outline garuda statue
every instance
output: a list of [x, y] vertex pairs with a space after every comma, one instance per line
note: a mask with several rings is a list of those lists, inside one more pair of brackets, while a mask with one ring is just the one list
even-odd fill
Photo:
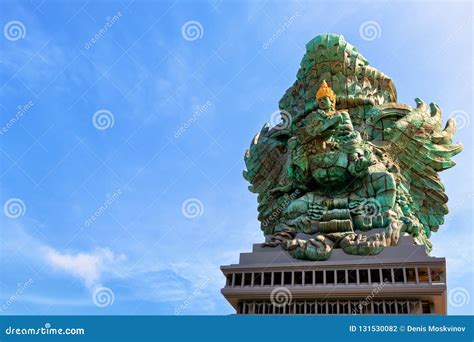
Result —
[[245, 156], [246, 170], [243, 177], [251, 183], [249, 190], [258, 194], [258, 211], [262, 229], [267, 238], [264, 246], [273, 247], [280, 245], [295, 258], [309, 260], [327, 260], [334, 248], [341, 248], [345, 253], [357, 255], [374, 255], [380, 253], [384, 247], [396, 245], [401, 235], [412, 235], [416, 243], [425, 245], [428, 253], [431, 249], [430, 234], [438, 230], [448, 212], [446, 194], [438, 173], [455, 165], [451, 158], [463, 150], [462, 144], [453, 144], [455, 121], [450, 119], [443, 130], [440, 107], [433, 103], [428, 106], [420, 99], [415, 99], [415, 107], [398, 103], [395, 86], [390, 78], [371, 66], [365, 58], [340, 35], [325, 34], [318, 36], [309, 42], [294, 84], [286, 92], [279, 104], [282, 121], [271, 128], [267, 123], [253, 140]]

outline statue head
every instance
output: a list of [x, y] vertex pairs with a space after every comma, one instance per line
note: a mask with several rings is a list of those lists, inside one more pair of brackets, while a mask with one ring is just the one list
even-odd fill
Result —
[[336, 100], [336, 96], [334, 92], [329, 86], [325, 80], [324, 80], [322, 84], [319, 88], [316, 94], [316, 98], [318, 102], [318, 107], [322, 110], [326, 111], [327, 112], [334, 112], [335, 110]]

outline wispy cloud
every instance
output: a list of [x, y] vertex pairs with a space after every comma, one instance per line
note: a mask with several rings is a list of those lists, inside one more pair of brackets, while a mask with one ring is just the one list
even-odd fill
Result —
[[84, 252], [70, 253], [72, 254], [62, 253], [49, 246], [42, 247], [45, 256], [46, 262], [54, 268], [65, 272], [83, 281], [87, 287], [97, 286], [103, 277], [104, 273], [111, 272], [127, 259], [124, 254], [118, 255], [107, 248], [100, 248], [90, 253]]
[[[97, 287], [104, 286], [110, 287], [115, 294], [116, 301], [132, 302], [136, 301], [171, 305], [168, 313], [172, 314], [175, 309], [184, 303], [186, 308], [181, 310], [183, 314], [196, 312], [211, 313], [215, 305], [215, 293], [218, 293], [222, 283], [222, 277], [218, 265], [237, 258], [238, 253], [226, 253], [212, 262], [207, 256], [196, 255], [191, 259], [170, 258], [165, 251], [157, 251], [142, 259], [139, 254], [128, 255], [115, 251], [109, 247], [96, 247], [91, 250], [70, 249], [50, 245], [37, 236], [33, 236], [26, 227], [17, 222], [12, 223], [3, 221], [8, 230], [4, 235], [3, 246], [3, 251], [9, 250], [9, 256], [18, 256], [22, 260], [40, 270], [42, 277], [49, 277], [77, 279], [86, 291], [73, 300], [62, 294], [52, 296], [41, 289], [38, 281], [29, 289], [29, 293], [21, 297], [21, 302], [37, 305], [48, 305], [54, 307], [81, 307], [93, 304], [90, 296]], [[37, 276], [25, 269], [28, 275], [36, 280]], [[35, 222], [29, 222], [28, 227], [35, 226]], [[168, 246], [171, 252], [174, 247]]]

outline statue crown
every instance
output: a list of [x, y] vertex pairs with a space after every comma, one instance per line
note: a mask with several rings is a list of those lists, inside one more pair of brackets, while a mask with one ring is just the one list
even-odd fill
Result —
[[336, 96], [334, 92], [324, 79], [316, 94], [316, 99], [318, 100], [321, 98], [326, 96], [329, 97], [333, 104], [337, 103], [336, 102]]

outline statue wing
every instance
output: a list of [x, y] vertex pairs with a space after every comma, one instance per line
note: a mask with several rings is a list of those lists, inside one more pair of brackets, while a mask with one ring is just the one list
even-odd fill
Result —
[[288, 194], [272, 194], [270, 190], [289, 183], [287, 168], [290, 152], [287, 147], [287, 142], [290, 135], [289, 129], [276, 126], [271, 129], [267, 123], [258, 134], [254, 137], [249, 148], [246, 152], [244, 160], [247, 168], [243, 174], [244, 178], [252, 184], [248, 187], [250, 191], [258, 194], [258, 208], [259, 214], [258, 218], [261, 223], [261, 228], [266, 235], [272, 233], [274, 227], [279, 221], [280, 216], [288, 204]]
[[403, 201], [408, 209], [419, 221], [426, 232], [435, 231], [444, 223], [444, 217], [448, 212], [447, 202], [448, 198], [438, 173], [455, 165], [451, 158], [463, 150], [462, 144], [452, 142], [456, 127], [455, 119], [449, 119], [444, 129], [442, 127], [442, 118], [440, 109], [437, 105], [432, 103], [428, 109], [422, 100], [416, 98], [417, 107], [413, 108], [406, 105], [395, 103], [386, 104], [374, 109], [366, 119], [368, 138], [376, 145], [380, 146], [385, 153], [385, 157], [395, 170], [399, 193], [404, 197]]

